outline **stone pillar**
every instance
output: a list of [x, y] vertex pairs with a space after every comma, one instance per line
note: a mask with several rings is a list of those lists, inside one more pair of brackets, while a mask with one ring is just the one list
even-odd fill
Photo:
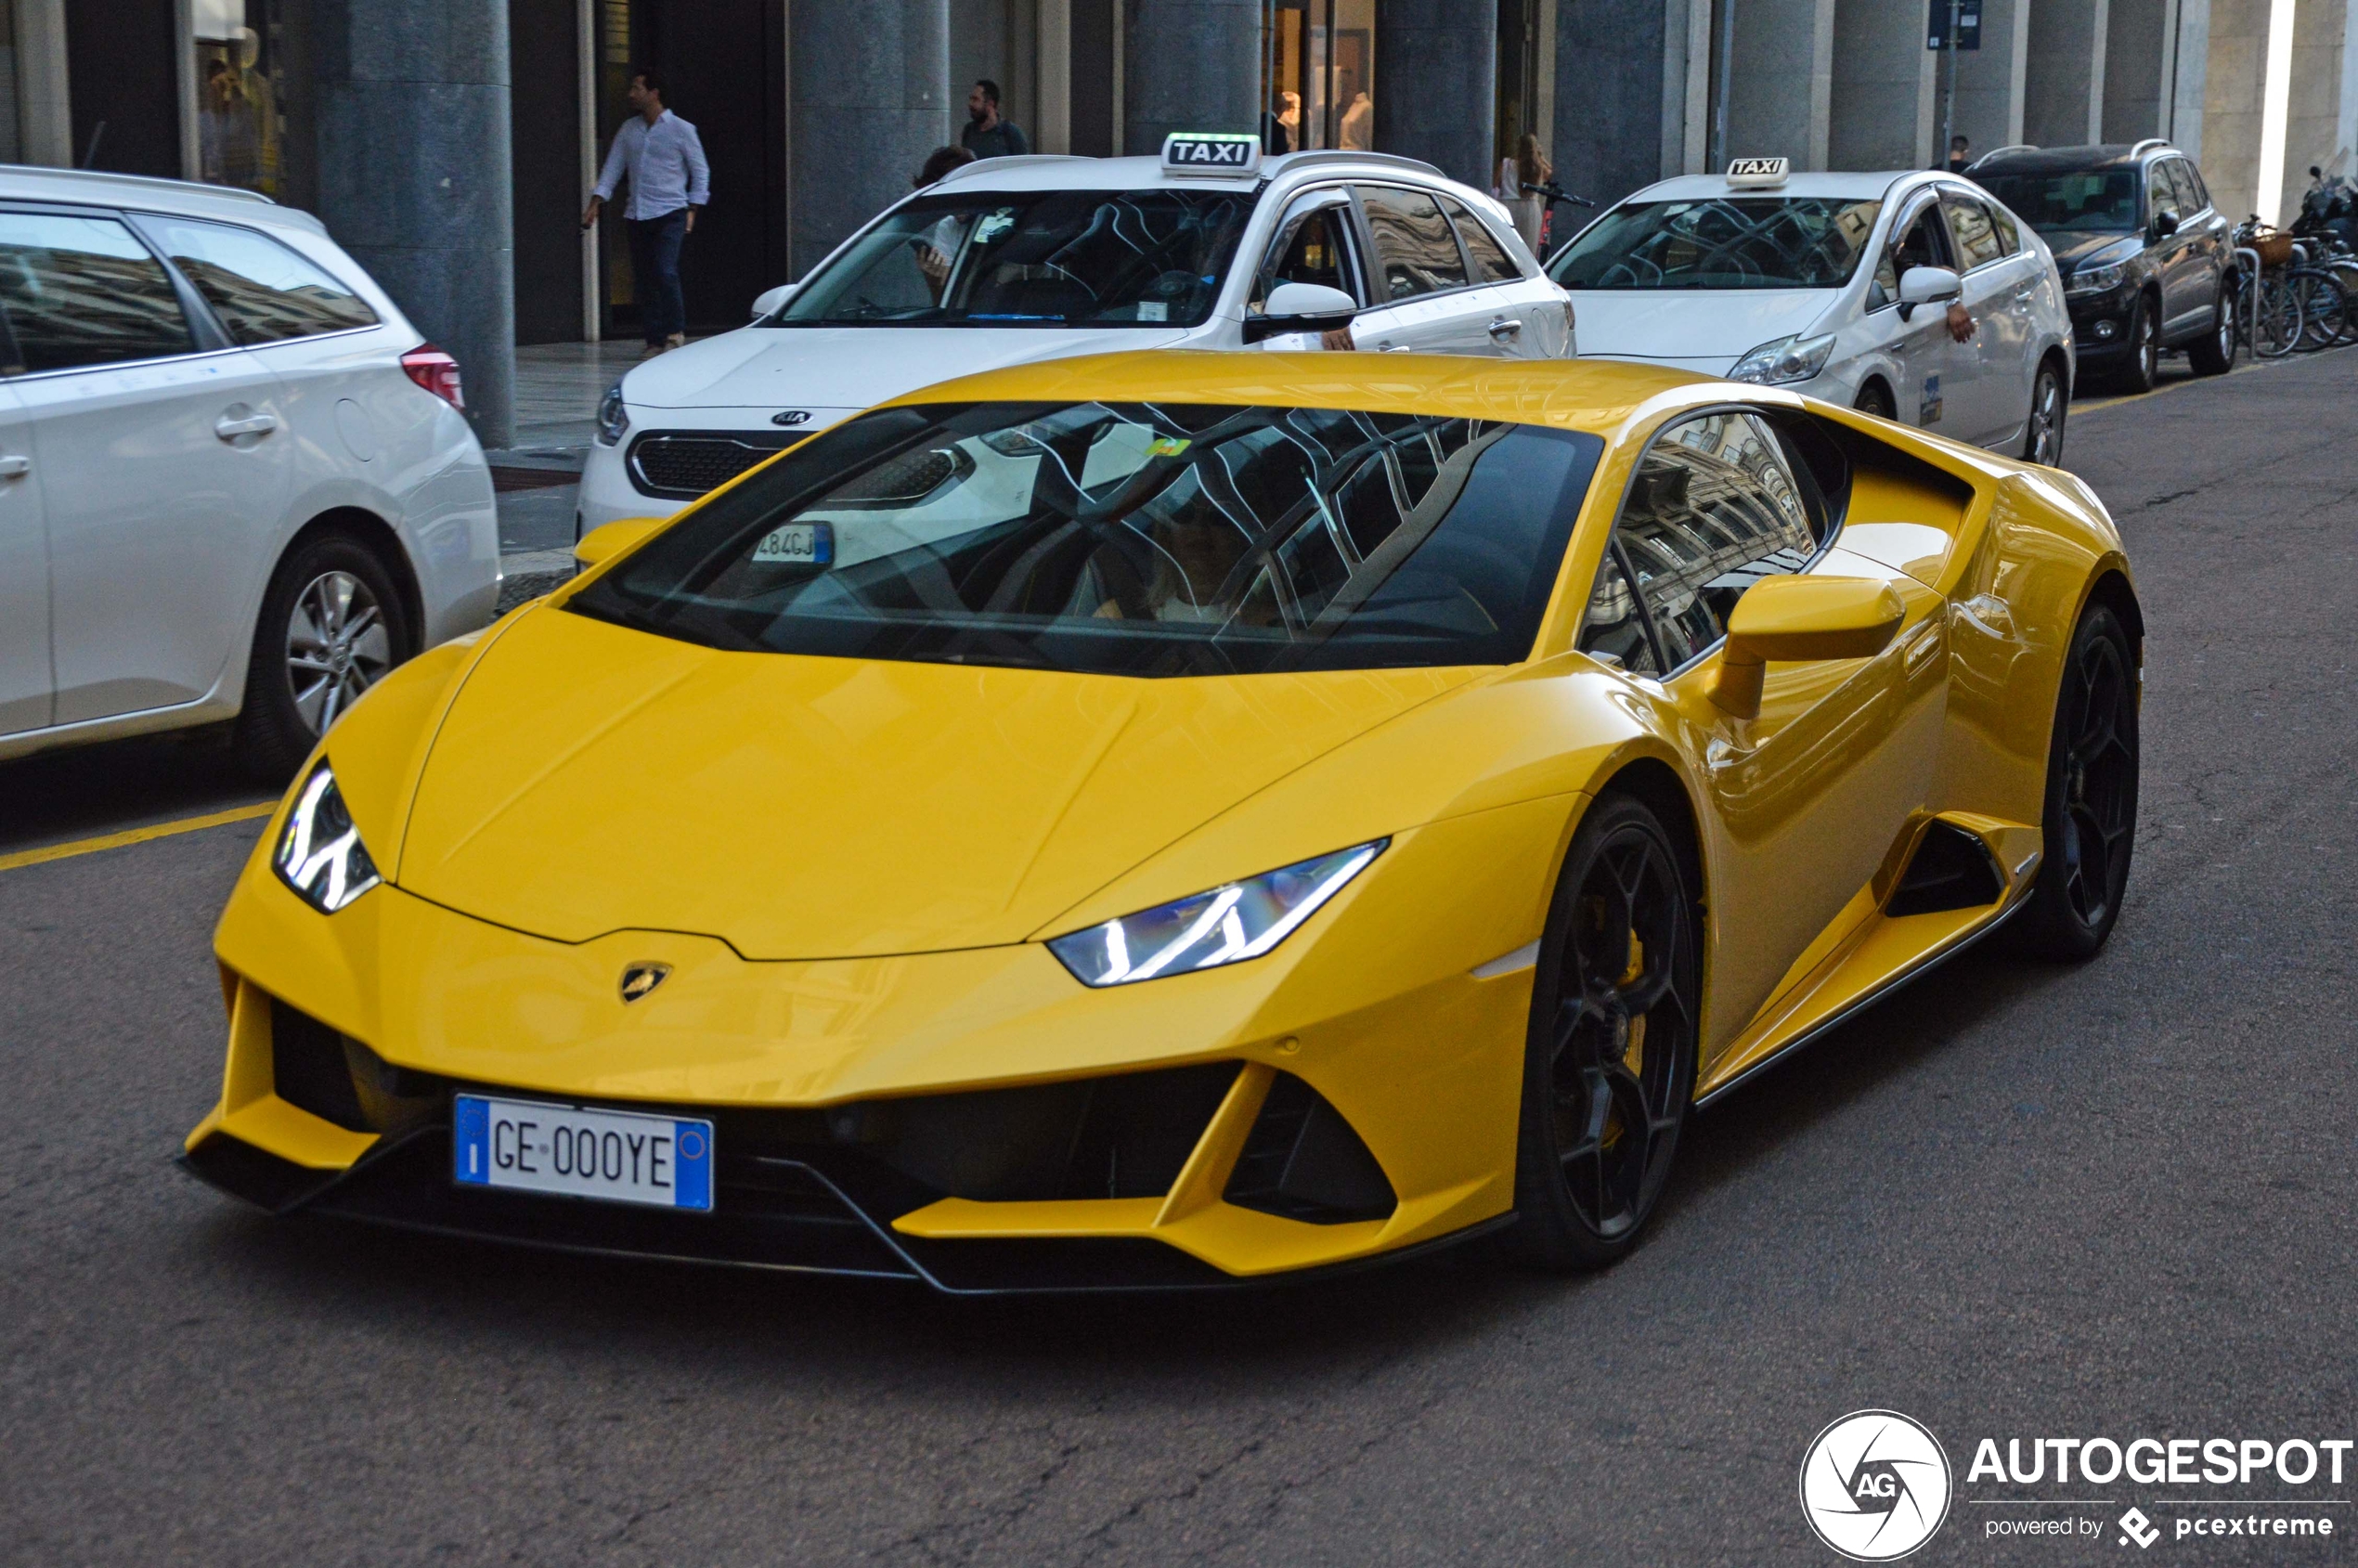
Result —
[[2109, 0], [2037, 0], [2032, 6], [2025, 85], [2024, 139], [2041, 146], [2070, 146], [2102, 140]]
[[1728, 158], [1784, 156], [1795, 171], [1827, 169], [1831, 125], [1835, 0], [1734, 0], [1733, 79], [1724, 86], [1728, 106]]
[[[1159, 155], [1167, 133], [1186, 130], [1250, 134], [1260, 130], [1261, 0], [1121, 0], [1122, 82], [1120, 95], [1122, 149], [1131, 155]], [[1379, 44], [1374, 67], [1378, 137], [1383, 135], [1389, 62]]]
[[419, 329], [460, 362], [470, 422], [486, 447], [503, 447], [513, 441], [513, 293], [509, 32], [506, 0], [316, 0], [314, 10], [319, 214], [334, 238], [378, 280]]
[[1889, 0], [1837, 0], [1828, 155], [1831, 167], [1847, 170], [1876, 170], [1927, 166], [1933, 160], [1935, 67], [1944, 57], [1927, 48], [1924, 19], [1913, 6], [1891, 4]]
[[2200, 168], [2219, 211], [2235, 220], [2260, 209], [2259, 187], [2266, 51], [2272, 6], [2269, 0], [2210, 0], [2208, 11], [2207, 63], [2204, 74]]
[[1983, 0], [1980, 50], [1956, 55], [1953, 133], [1942, 132], [1943, 121], [1950, 117], [1948, 98], [1950, 60], [1937, 59], [1932, 161], [1946, 162], [1946, 134], [1966, 136], [1973, 157], [2025, 141], [2025, 91], [2032, 0]]
[[69, 97], [64, 0], [15, 0], [13, 43], [16, 65], [18, 160], [23, 163], [69, 167], [74, 163]]
[[798, 279], [858, 227], [911, 190], [911, 182], [930, 152], [952, 139], [947, 0], [869, 0], [857, 5], [809, 0], [791, 6], [790, 270]]
[[[1375, 149], [1431, 162], [1452, 178], [1487, 191], [1495, 178], [1497, 9], [1494, 0], [1377, 0], [1375, 10]], [[1657, 88], [1646, 94], [1627, 132], [1638, 136], [1651, 131], [1659, 110]], [[1658, 0], [1652, 21], [1658, 35], [1660, 21]]]
[[2175, 50], [2170, 0], [2110, 0], [2104, 86], [2102, 141], [2133, 143], [2149, 136], [2165, 136]]
[[[1561, 0], [1557, 7], [1551, 152], [1561, 184], [1605, 205], [1657, 180], [1702, 167], [1707, 126], [1705, 97], [1709, 59], [1708, 0]], [[1566, 224], [1576, 227], [1588, 215], [1567, 207], [1557, 212], [1559, 240]], [[1691, 24], [1699, 15], [1705, 20], [1699, 38]]]
[[2350, 129], [2358, 86], [2348, 80], [2347, 68], [2357, 63], [2347, 56], [2351, 24], [2358, 19], [2358, 8], [2344, 0], [2299, 0], [2294, 18], [2283, 173], [2279, 195], [2280, 223], [2292, 221], [2310, 185], [2309, 168], [2329, 164], [2339, 150], [2351, 145]]
[[2165, 89], [2166, 116], [2162, 132], [2198, 163], [2204, 164], [2205, 102], [2209, 45], [2209, 0], [2178, 0], [2171, 62]]

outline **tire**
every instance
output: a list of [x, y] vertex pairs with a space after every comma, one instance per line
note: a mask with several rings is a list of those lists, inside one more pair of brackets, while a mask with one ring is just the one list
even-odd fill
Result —
[[1609, 793], [1590, 807], [1567, 854], [1542, 940], [1533, 998], [1518, 1137], [1516, 1223], [1501, 1239], [1509, 1257], [1554, 1272], [1590, 1269], [1613, 1263], [1634, 1247], [1664, 1189], [1693, 1095], [1699, 1004], [1698, 933], [1686, 865], [1655, 815], [1637, 799]]
[[2033, 955], [2061, 962], [2085, 962], [2102, 948], [2118, 920], [2133, 851], [2139, 763], [2136, 668], [2131, 641], [2114, 610], [2098, 603], [2085, 610], [2069, 644], [2052, 735], [2042, 821], [2044, 858], [2021, 923], [2021, 945]]
[[2337, 278], [2324, 269], [2298, 269], [2289, 274], [2289, 282], [2302, 304], [2302, 330], [2297, 347], [2301, 353], [2313, 352], [2343, 341], [2349, 315], [2349, 298]]
[[2187, 354], [2192, 371], [2197, 376], [2217, 376], [2232, 371], [2239, 335], [2234, 310], [2235, 297], [2222, 277], [2218, 290], [2214, 306], [2214, 321], [2209, 329], [2187, 344]]
[[2141, 293], [2132, 311], [2128, 336], [2128, 355], [2116, 378], [2121, 391], [2133, 395], [2150, 392], [2157, 383], [2160, 348], [2158, 326], [2149, 297]]
[[266, 593], [258, 621], [235, 741], [240, 763], [258, 783], [279, 784], [290, 778], [323, 733], [366, 689], [416, 652], [415, 635], [391, 574], [376, 552], [348, 533], [323, 531], [299, 542], [280, 563]]
[[2263, 273], [2256, 283], [2258, 293], [2256, 305], [2257, 329], [2253, 341], [2254, 356], [2259, 358], [2279, 358], [2291, 353], [2302, 339], [2305, 327], [2302, 307], [2297, 290], [2279, 273]]
[[2060, 369], [2053, 358], [2042, 362], [2034, 380], [2030, 408], [2026, 429], [2023, 455], [2026, 460], [2052, 467], [2060, 466], [2063, 453], [2068, 396]]
[[1892, 395], [1880, 382], [1871, 381], [1862, 386], [1853, 405], [1857, 410], [1885, 419], [1896, 419], [1896, 407]]

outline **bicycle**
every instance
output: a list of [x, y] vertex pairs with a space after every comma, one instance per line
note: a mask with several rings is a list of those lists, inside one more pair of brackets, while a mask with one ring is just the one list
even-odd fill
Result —
[[2259, 262], [2256, 277], [2239, 255], [2235, 297], [2239, 337], [2248, 343], [2256, 358], [2278, 358], [2297, 351], [2308, 331], [2303, 296], [2289, 279], [2294, 255], [2292, 236], [2261, 225], [2255, 214], [2235, 230], [2235, 247], [2256, 253]]

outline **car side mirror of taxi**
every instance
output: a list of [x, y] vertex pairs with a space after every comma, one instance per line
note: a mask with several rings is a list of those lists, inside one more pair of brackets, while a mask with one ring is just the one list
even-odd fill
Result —
[[628, 518], [608, 523], [590, 531], [576, 542], [573, 551], [578, 570], [587, 570], [601, 564], [629, 549], [659, 529], [668, 520], [660, 518]]
[[1244, 339], [1248, 343], [1288, 333], [1320, 333], [1346, 327], [1361, 309], [1351, 294], [1328, 286], [1289, 281], [1273, 289], [1261, 314], [1248, 316], [1244, 324]]
[[1902, 321], [1909, 319], [1918, 305], [1950, 303], [1962, 297], [1962, 279], [1951, 268], [1933, 266], [1912, 266], [1900, 278], [1899, 311]]
[[758, 322], [774, 315], [791, 301], [800, 287], [799, 283], [790, 283], [773, 287], [757, 295], [752, 306], [751, 320]]
[[1759, 580], [1743, 594], [1731, 614], [1719, 665], [1709, 693], [1713, 703], [1735, 717], [1752, 719], [1759, 714], [1767, 663], [1867, 658], [1883, 651], [1898, 630], [1906, 614], [1902, 602], [1887, 582], [1872, 579], [1804, 576], [1769, 577]]

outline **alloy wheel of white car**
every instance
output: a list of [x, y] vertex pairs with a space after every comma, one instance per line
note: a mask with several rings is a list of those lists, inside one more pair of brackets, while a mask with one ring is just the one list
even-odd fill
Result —
[[338, 569], [319, 574], [297, 595], [286, 631], [286, 667], [297, 713], [314, 735], [321, 734], [392, 666], [395, 654], [382, 607], [374, 592], [353, 573]]

